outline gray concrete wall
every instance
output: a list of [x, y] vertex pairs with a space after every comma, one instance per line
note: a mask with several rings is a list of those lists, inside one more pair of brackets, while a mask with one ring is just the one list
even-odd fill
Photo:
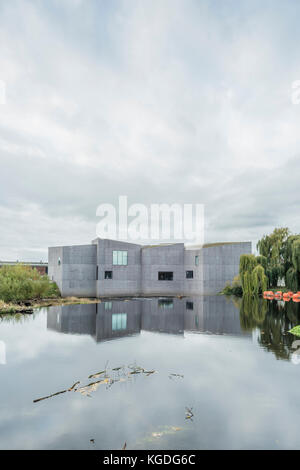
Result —
[[[141, 253], [142, 267], [142, 293], [146, 295], [172, 295], [183, 294], [184, 288], [184, 243], [178, 243], [178, 244], [147, 247], [142, 247]], [[173, 272], [173, 281], [158, 281], [158, 273], [161, 272]]]
[[[97, 247], [97, 264], [98, 268], [97, 291], [97, 297], [119, 295], [130, 296], [139, 295], [141, 292], [141, 246], [136, 244], [104, 239], [98, 239], [93, 242]], [[128, 252], [128, 262], [127, 266], [113, 265], [113, 250], [123, 250]], [[104, 278], [105, 271], [112, 271], [114, 277], [110, 280]]]
[[[199, 295], [203, 293], [203, 250], [199, 249], [194, 250], [185, 249], [184, 256], [184, 295]], [[186, 271], [193, 271], [193, 279], [186, 279]], [[197, 255], [199, 260], [199, 265], [196, 265], [196, 261], [195, 259]]]
[[[58, 286], [60, 290], [61, 293], [62, 291], [63, 268], [62, 260], [63, 258], [63, 247], [50, 247], [52, 248], [48, 248], [48, 276], [50, 280], [55, 281]], [[58, 262], [60, 258], [61, 263], [59, 266]]]
[[214, 294], [220, 292], [224, 287], [228, 281], [232, 281], [235, 276], [239, 274], [239, 262], [241, 254], [251, 254], [251, 242], [243, 242], [239, 243], [218, 244], [205, 246], [203, 248], [203, 294]]
[[[49, 276], [56, 281], [63, 297], [71, 296], [88, 297], [96, 297], [96, 263], [97, 247], [94, 245], [82, 245], [80, 246], [68, 246], [52, 248], [49, 248]], [[58, 256], [61, 260], [61, 265], [58, 264]]]

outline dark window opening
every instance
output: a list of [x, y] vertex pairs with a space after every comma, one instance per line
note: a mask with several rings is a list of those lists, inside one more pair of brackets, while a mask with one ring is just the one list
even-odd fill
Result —
[[186, 271], [186, 279], [193, 279], [193, 271]]
[[186, 309], [189, 310], [193, 310], [193, 306], [194, 306], [193, 302], [189, 301], [187, 301], [186, 304]]
[[98, 266], [96, 266], [96, 279], [97, 281], [99, 277], [98, 276]]
[[104, 279], [112, 279], [113, 275], [112, 277], [112, 271], [105, 271]]
[[173, 307], [173, 300], [171, 299], [159, 299], [158, 301], [158, 305], [160, 308], [167, 309], [172, 309]]
[[158, 275], [158, 280], [161, 281], [173, 281], [173, 272], [159, 272]]

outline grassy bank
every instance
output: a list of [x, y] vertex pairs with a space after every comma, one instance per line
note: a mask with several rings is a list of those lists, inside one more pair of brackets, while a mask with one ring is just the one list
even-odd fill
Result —
[[58, 297], [57, 298], [35, 299], [25, 301], [27, 302], [14, 303], [12, 302], [6, 303], [0, 300], [0, 315], [3, 314], [28, 313], [32, 313], [34, 308], [38, 308], [54, 306], [63, 305], [88, 304], [98, 303], [99, 299], [68, 297], [64, 298]]
[[58, 299], [60, 296], [60, 292], [56, 284], [49, 279], [48, 276], [42, 276], [37, 270], [30, 267], [19, 264], [15, 266], [3, 266], [0, 270], [0, 312], [7, 313], [24, 312], [32, 310], [31, 305], [42, 301], [42, 299]]

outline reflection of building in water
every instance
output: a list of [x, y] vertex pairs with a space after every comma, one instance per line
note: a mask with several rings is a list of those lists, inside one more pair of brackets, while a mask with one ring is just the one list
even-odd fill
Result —
[[240, 324], [240, 313], [238, 308], [234, 305], [232, 301], [228, 301], [224, 296], [208, 296], [204, 297], [196, 297], [185, 299], [185, 309], [186, 307], [184, 329], [190, 331], [209, 332], [215, 334], [227, 334], [243, 336], [251, 336], [242, 330]]
[[58, 331], [63, 333], [78, 334], [88, 334], [94, 336], [96, 327], [96, 304], [78, 304], [76, 305], [55, 306], [50, 308], [47, 314], [47, 328], [49, 329]]
[[96, 304], [86, 304], [51, 307], [47, 314], [47, 328], [64, 333], [79, 334], [90, 334], [98, 342], [138, 334], [143, 330], [154, 332], [160, 332], [172, 334], [182, 334], [186, 331], [195, 332], [209, 332], [213, 334], [229, 334], [243, 336], [251, 334], [243, 332], [240, 326], [240, 319], [239, 310], [233, 303], [222, 296], [199, 296], [184, 298], [158, 298], [139, 300], [130, 300], [126, 301], [116, 300], [103, 302]]
[[97, 342], [137, 334], [139, 334], [141, 329], [141, 316], [140, 312], [141, 306], [139, 301], [110, 301], [108, 302], [104, 302], [97, 304], [96, 330], [95, 339]]
[[142, 302], [142, 320], [141, 324], [143, 330], [152, 331], [175, 334], [184, 334], [184, 310], [181, 301], [176, 298], [169, 298], [165, 299], [154, 299], [150, 301]]

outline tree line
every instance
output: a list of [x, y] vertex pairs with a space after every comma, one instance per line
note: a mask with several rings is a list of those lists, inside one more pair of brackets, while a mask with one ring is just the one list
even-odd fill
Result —
[[271, 234], [263, 236], [257, 243], [258, 257], [252, 254], [248, 255], [241, 255], [240, 260], [239, 275], [233, 279], [232, 285], [227, 285], [223, 291], [224, 294], [245, 295], [258, 295], [270, 288], [277, 288], [279, 280], [284, 280], [285, 287], [293, 292], [297, 292], [300, 288], [300, 235], [292, 234], [286, 226], [282, 228], [275, 228]]

